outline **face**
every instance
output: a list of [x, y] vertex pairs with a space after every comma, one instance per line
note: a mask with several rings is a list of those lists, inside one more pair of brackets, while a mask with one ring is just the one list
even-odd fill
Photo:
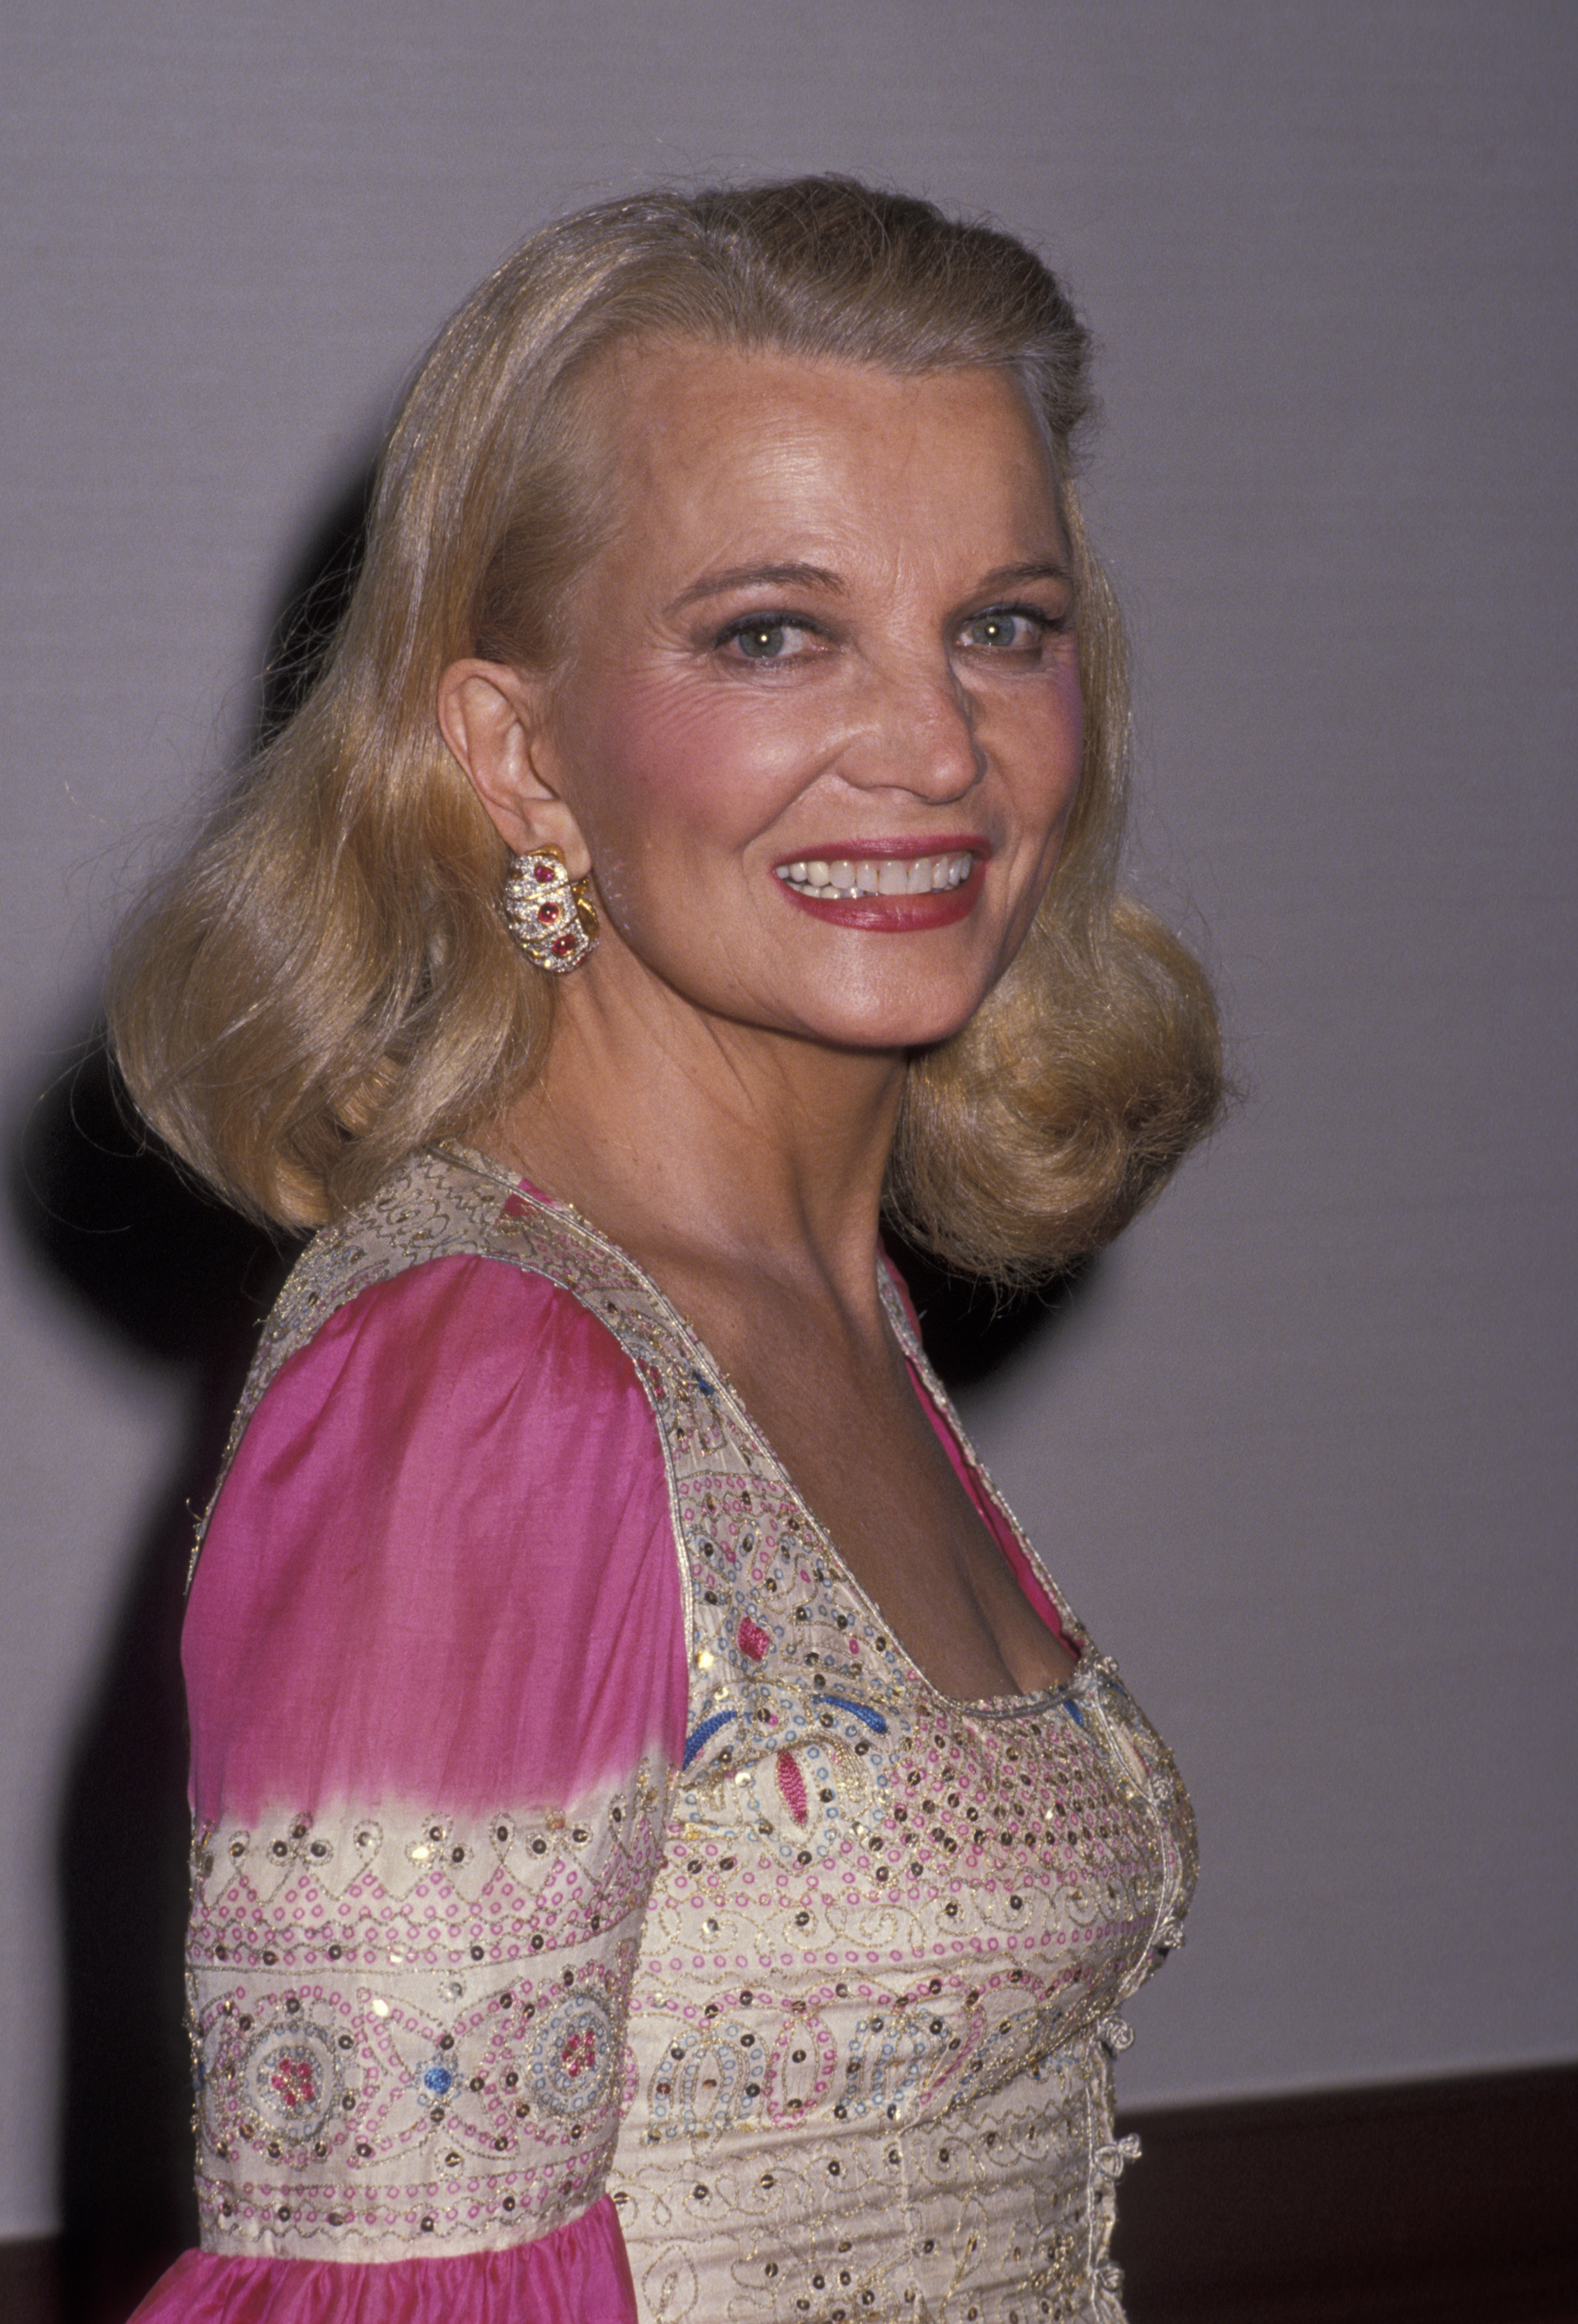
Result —
[[742, 1025], [846, 1047], [896, 1049], [946, 1038], [966, 1021], [1016, 953], [1050, 876], [1080, 768], [1081, 710], [1067, 552], [1047, 458], [1015, 385], [983, 367], [916, 377], [684, 345], [622, 350], [604, 408], [619, 503], [606, 543], [578, 583], [535, 758], [541, 779], [568, 806], [594, 866], [606, 940], [581, 974], [608, 994], [622, 979]]

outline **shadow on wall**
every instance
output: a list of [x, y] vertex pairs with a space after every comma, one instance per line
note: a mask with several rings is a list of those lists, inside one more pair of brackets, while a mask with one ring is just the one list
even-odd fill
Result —
[[[176, 1371], [190, 1388], [187, 1436], [169, 1485], [144, 1519], [127, 1554], [125, 1595], [70, 1758], [56, 1858], [65, 1945], [66, 2043], [60, 2177], [63, 2307], [70, 2324], [119, 2324], [162, 2266], [197, 2236], [191, 2187], [191, 2066], [184, 2029], [181, 1950], [187, 1898], [186, 1736], [178, 1646], [192, 1526], [213, 1488], [230, 1417], [258, 1329], [294, 1252], [204, 1195], [134, 1124], [97, 1027], [80, 1040], [77, 1062], [10, 1139], [10, 1208], [30, 1258], [62, 1296], [121, 1351]], [[897, 1242], [892, 1252], [914, 1291], [932, 1360], [951, 1388], [983, 1382], [1089, 1295], [1099, 1262], [1086, 1263], [1044, 1294], [1001, 1302]], [[362, 475], [312, 533], [270, 634], [259, 734], [274, 733], [303, 699], [350, 593], [371, 482]]]
[[123, 1597], [70, 1754], [55, 1858], [64, 1949], [65, 2021], [60, 2180], [62, 2286], [70, 2316], [100, 2324], [125, 2313], [168, 2255], [197, 2238], [190, 2191], [190, 2065], [184, 2029], [181, 1956], [187, 1881], [186, 1738], [179, 1662], [180, 1616], [193, 1517], [209, 1493], [252, 1344], [288, 1259], [266, 1237], [196, 1191], [123, 1118], [103, 1044], [96, 1038], [31, 1118], [12, 1155], [11, 1208], [33, 1259], [119, 1351], [179, 1373], [190, 1386], [186, 1436], [169, 1485], [145, 1517], [127, 1555]]
[[[75, 1065], [58, 1079], [10, 1141], [10, 1208], [29, 1256], [68, 1301], [123, 1352], [174, 1371], [190, 1384], [186, 1436], [171, 1478], [128, 1549], [123, 1599], [70, 1756], [56, 1854], [66, 1971], [60, 2167], [60, 2294], [72, 2324], [117, 2324], [170, 2256], [197, 2239], [191, 2185], [191, 2066], [184, 2024], [181, 1950], [187, 1904], [186, 1729], [178, 1646], [193, 1520], [210, 1495], [251, 1349], [293, 1252], [203, 1194], [134, 1123], [96, 1025], [77, 1042]], [[342, 613], [355, 577], [373, 477], [361, 471], [309, 533], [266, 636], [256, 735], [266, 739], [299, 707]]]

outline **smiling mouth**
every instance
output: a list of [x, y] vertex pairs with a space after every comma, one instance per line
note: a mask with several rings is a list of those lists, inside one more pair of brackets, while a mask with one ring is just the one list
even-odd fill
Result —
[[918, 896], [955, 890], [969, 879], [975, 859], [971, 852], [955, 850], [932, 856], [912, 858], [817, 859], [798, 860], [776, 867], [776, 876], [798, 894], [826, 901], [867, 897]]

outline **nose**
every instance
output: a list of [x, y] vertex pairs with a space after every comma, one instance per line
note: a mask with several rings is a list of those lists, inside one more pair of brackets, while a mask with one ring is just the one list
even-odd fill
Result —
[[937, 805], [956, 800], [968, 792], [985, 770], [986, 758], [977, 737], [975, 705], [946, 656], [936, 660], [908, 658], [883, 668], [868, 667], [853, 727], [839, 755], [838, 771], [852, 786], [864, 789], [892, 788]]

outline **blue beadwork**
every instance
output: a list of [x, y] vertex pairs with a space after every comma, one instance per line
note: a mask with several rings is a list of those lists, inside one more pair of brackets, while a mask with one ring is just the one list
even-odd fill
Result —
[[683, 1766], [687, 1769], [713, 1735], [724, 1726], [737, 1718], [737, 1713], [733, 1708], [714, 1714], [700, 1723], [687, 1739], [684, 1751]]
[[885, 1735], [888, 1731], [888, 1724], [884, 1717], [870, 1706], [834, 1693], [826, 1693], [821, 1698], [824, 1702], [849, 1711], [874, 1732]]

